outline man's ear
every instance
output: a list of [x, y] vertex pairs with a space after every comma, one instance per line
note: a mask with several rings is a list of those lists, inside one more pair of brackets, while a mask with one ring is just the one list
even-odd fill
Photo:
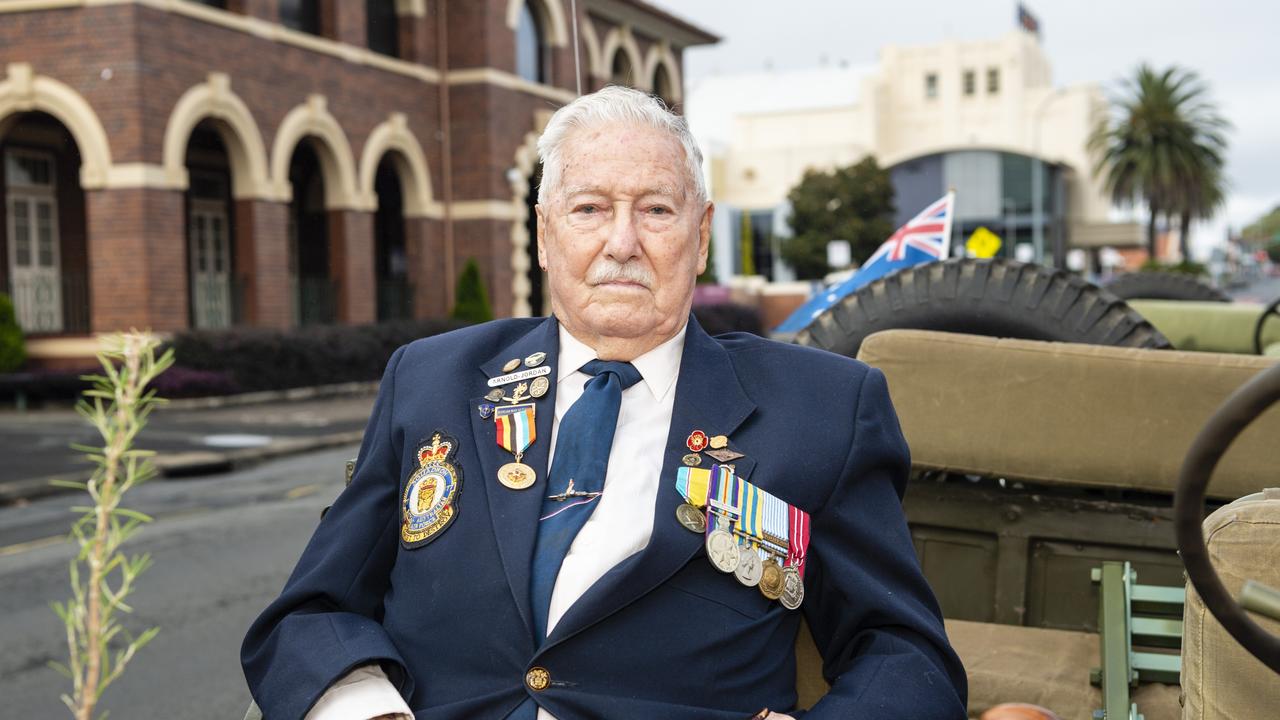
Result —
[[706, 271], [711, 233], [712, 221], [715, 209], [714, 203], [707, 201], [699, 227], [699, 243], [697, 267], [698, 275]]
[[545, 241], [547, 218], [546, 214], [541, 203], [534, 206], [537, 219], [536, 229], [538, 264], [543, 271], [547, 271], [547, 264], [546, 245]]

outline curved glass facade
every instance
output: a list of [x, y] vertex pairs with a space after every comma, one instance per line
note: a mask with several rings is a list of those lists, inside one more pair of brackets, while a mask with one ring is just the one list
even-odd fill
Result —
[[[902, 225], [953, 187], [956, 193], [956, 212], [952, 230], [952, 248], [962, 247], [967, 238], [979, 227], [986, 227], [1004, 240], [999, 256], [1014, 257], [1014, 244], [1033, 243], [1032, 173], [1036, 165], [1030, 156], [1002, 151], [982, 150], [962, 150], [926, 155], [899, 163], [889, 168], [896, 199], [895, 225]], [[1043, 161], [1040, 166], [1042, 173], [1042, 224], [1046, 254], [1050, 252], [1059, 233], [1064, 233], [1066, 216], [1065, 167]]]

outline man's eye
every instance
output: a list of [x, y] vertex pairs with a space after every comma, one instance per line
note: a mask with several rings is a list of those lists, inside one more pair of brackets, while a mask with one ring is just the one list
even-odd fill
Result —
[[648, 209], [648, 214], [655, 215], [667, 215], [671, 214], [671, 210], [669, 208], [661, 206], [654, 206]]
[[574, 213], [589, 214], [594, 214], [598, 212], [598, 208], [593, 205], [582, 205], [575, 208]]

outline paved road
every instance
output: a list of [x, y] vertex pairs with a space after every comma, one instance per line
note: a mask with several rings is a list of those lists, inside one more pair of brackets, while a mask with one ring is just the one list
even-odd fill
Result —
[[[284, 439], [299, 438], [363, 430], [372, 407], [372, 394], [349, 397], [334, 397], [207, 409], [179, 409], [162, 407], [155, 411], [136, 446], [170, 455], [191, 452], [253, 447]], [[96, 431], [71, 409], [59, 408], [24, 412], [10, 410], [0, 411], [0, 456], [6, 459], [0, 467], [0, 484], [33, 478], [62, 477], [81, 479], [89, 474], [90, 464], [68, 448], [73, 443], [100, 447], [102, 442]]]
[[[355, 455], [356, 447], [345, 447], [271, 462], [247, 470], [205, 478], [154, 482], [135, 489], [126, 505], [157, 516], [129, 545], [131, 552], [151, 552], [155, 565], [142, 576], [132, 602], [137, 610], [127, 625], [135, 630], [159, 624], [161, 633], [137, 657], [120, 680], [107, 690], [102, 707], [119, 720], [148, 719], [224, 720], [241, 717], [249, 697], [238, 663], [239, 644], [250, 621], [278, 592], [318, 520], [319, 512], [341, 491], [344, 460]], [[72, 497], [60, 496], [34, 501], [24, 507], [0, 508], [0, 684], [0, 718], [60, 718], [68, 715], [58, 698], [70, 685], [46, 664], [67, 657], [62, 626], [48, 602], [68, 596], [67, 564], [72, 548], [58, 537], [70, 525]]]

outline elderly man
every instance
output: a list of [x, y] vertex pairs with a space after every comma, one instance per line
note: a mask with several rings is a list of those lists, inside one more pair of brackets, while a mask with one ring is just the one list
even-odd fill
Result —
[[320, 525], [281, 595], [252, 626], [241, 653], [249, 686], [268, 719], [365, 720], [372, 717], [467, 718], [636, 718], [741, 720], [796, 715], [794, 644], [803, 614], [814, 634], [832, 689], [805, 717], [934, 720], [966, 717], [964, 672], [947, 642], [936, 603], [918, 568], [900, 505], [910, 460], [881, 373], [850, 359], [741, 334], [710, 338], [689, 315], [695, 278], [706, 266], [712, 213], [700, 172], [701, 156], [683, 120], [640, 92], [610, 87], [559, 109], [538, 143], [545, 169], [538, 204], [539, 263], [548, 275], [553, 317], [503, 320], [421, 340], [399, 349], [389, 361], [352, 481]]

